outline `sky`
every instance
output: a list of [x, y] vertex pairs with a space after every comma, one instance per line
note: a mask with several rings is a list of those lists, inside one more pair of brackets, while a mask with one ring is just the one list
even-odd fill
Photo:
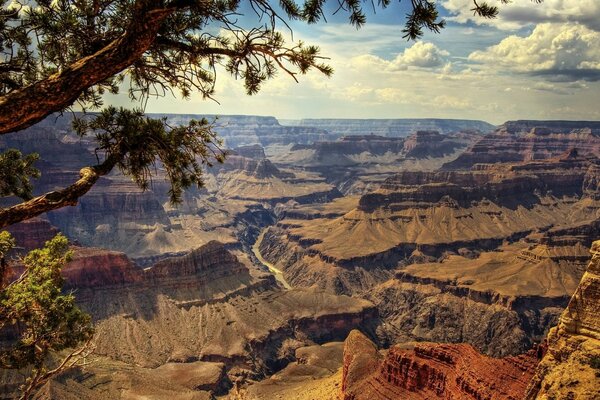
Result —
[[[447, 26], [440, 34], [426, 33], [423, 38], [413, 43], [401, 38], [408, 0], [403, 0], [384, 10], [368, 11], [366, 25], [357, 31], [341, 15], [329, 16], [327, 23], [310, 24], [292, 23], [293, 39], [320, 46], [335, 72], [330, 79], [315, 71], [299, 77], [299, 84], [284, 73], [265, 83], [257, 95], [247, 96], [241, 83], [222, 70], [218, 73], [215, 98], [218, 102], [203, 99], [198, 93], [186, 100], [170, 97], [151, 99], [146, 106], [146, 112], [222, 115], [231, 114], [271, 115], [281, 119], [319, 118], [453, 118], [480, 119], [496, 124], [515, 119], [543, 119], [600, 120], [600, 0], [545, 0], [541, 5], [529, 0], [516, 0], [504, 6], [498, 0], [487, 0], [500, 8], [500, 16], [492, 21], [473, 16], [471, 0], [439, 0], [438, 4]], [[108, 103], [121, 105], [129, 102], [124, 95], [107, 98]]]

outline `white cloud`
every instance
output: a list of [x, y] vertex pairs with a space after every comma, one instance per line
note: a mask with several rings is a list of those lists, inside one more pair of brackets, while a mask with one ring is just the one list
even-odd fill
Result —
[[445, 57], [449, 56], [448, 52], [440, 49], [432, 43], [419, 41], [397, 56], [392, 63], [392, 68], [403, 69], [403, 67], [410, 66], [425, 68], [430, 68], [439, 67], [445, 64]]
[[417, 42], [411, 46], [407, 48], [402, 52], [397, 54], [393, 60], [389, 61], [371, 54], [366, 54], [352, 57], [350, 61], [350, 66], [357, 70], [375, 70], [379, 71], [384, 70], [392, 72], [397, 71], [405, 71], [410, 67], [429, 69], [447, 66], [446, 57], [450, 55], [447, 51], [441, 49], [432, 43], [426, 42]]
[[546, 23], [537, 25], [530, 35], [524, 37], [513, 35], [507, 37], [496, 45], [482, 51], [475, 51], [469, 56], [469, 60], [485, 64], [488, 68], [493, 68], [499, 71], [509, 71], [544, 76], [551, 80], [560, 81], [600, 80], [600, 33], [578, 24], [557, 24]]
[[596, 0], [545, 0], [540, 4], [527, 0], [516, 0], [507, 4], [493, 1], [488, 2], [499, 7], [500, 13], [496, 19], [485, 19], [472, 14], [473, 0], [442, 0], [441, 5], [453, 15], [447, 19], [460, 23], [473, 22], [480, 25], [490, 25], [505, 30], [514, 30], [535, 24], [548, 22], [563, 23], [579, 23], [593, 30], [600, 30], [600, 2]]

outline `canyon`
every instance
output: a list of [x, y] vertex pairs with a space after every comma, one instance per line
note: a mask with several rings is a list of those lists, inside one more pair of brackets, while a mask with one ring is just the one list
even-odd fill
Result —
[[[117, 171], [102, 179], [78, 204], [8, 228], [18, 243], [14, 256], [38, 247], [60, 231], [70, 239], [75, 257], [64, 269], [65, 290], [73, 291], [81, 307], [92, 315], [96, 326], [94, 364], [67, 372], [45, 386], [41, 395], [59, 399], [89, 398], [250, 399], [427, 399], [431, 398], [502, 399], [595, 398], [593, 362], [598, 354], [598, 242], [600, 231], [600, 124], [586, 121], [509, 121], [496, 128], [480, 121], [446, 120], [308, 120], [280, 122], [273, 117], [223, 116], [214, 123], [229, 153], [225, 162], [205, 170], [205, 187], [187, 191], [180, 206], [169, 205], [161, 169], [149, 190], [143, 191]], [[72, 183], [81, 167], [95, 162], [93, 142], [70, 132], [70, 118], [52, 118], [17, 136], [0, 137], [0, 147], [39, 152], [42, 177], [34, 183], [38, 194]], [[15, 391], [18, 377], [3, 370], [0, 398]], [[203, 116], [163, 115], [173, 124]], [[582, 371], [576, 383], [567, 371]]]

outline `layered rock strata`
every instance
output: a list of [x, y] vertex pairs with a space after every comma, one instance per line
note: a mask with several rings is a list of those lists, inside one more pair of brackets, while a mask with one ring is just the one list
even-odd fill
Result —
[[492, 133], [483, 137], [455, 160], [444, 165], [443, 169], [469, 169], [478, 163], [515, 162], [553, 158], [570, 149], [575, 148], [583, 155], [600, 155], [600, 126], [597, 121], [508, 121]]
[[567, 399], [590, 400], [600, 398], [600, 325], [600, 241], [595, 241], [592, 247], [592, 259], [579, 285], [567, 307], [561, 316], [557, 327], [553, 328], [548, 335], [546, 343], [547, 351], [538, 368], [529, 388], [526, 399], [548, 400], [553, 399]]
[[344, 293], [366, 298], [376, 304], [383, 322], [376, 333], [383, 344], [415, 340], [471, 343], [479, 350], [495, 356], [503, 356], [523, 352], [545, 336], [548, 328], [556, 323], [558, 316], [576, 287], [589, 257], [585, 249], [599, 233], [599, 206], [592, 180], [597, 163], [571, 151], [556, 159], [506, 165], [479, 165], [473, 171], [403, 172], [387, 180], [378, 191], [354, 199], [350, 198], [319, 207], [301, 206], [286, 210], [282, 219], [265, 233], [260, 248], [262, 256], [284, 272], [285, 279], [293, 286], [317, 286], [334, 293]]
[[352, 331], [344, 345], [344, 358], [342, 382], [342, 396], [344, 400], [384, 400], [405, 398], [414, 400], [439, 398], [444, 399], [463, 399], [516, 400], [522, 398], [538, 361], [535, 350], [519, 356], [496, 359], [480, 355], [471, 346], [464, 344], [451, 344], [417, 343], [393, 346], [384, 354], [380, 354], [374, 344], [358, 331]]

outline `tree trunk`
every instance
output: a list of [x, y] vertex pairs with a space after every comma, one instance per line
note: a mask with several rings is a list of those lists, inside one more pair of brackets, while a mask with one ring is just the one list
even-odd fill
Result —
[[75, 206], [79, 198], [88, 192], [101, 176], [108, 174], [112, 169], [116, 163], [115, 157], [107, 159], [102, 165], [91, 167], [85, 167], [80, 170], [80, 179], [73, 184], [63, 189], [47, 193], [11, 207], [0, 209], [0, 229], [8, 226], [40, 215], [46, 212], [67, 206]]
[[161, 1], [153, 0], [139, 0], [134, 4], [135, 9], [130, 26], [121, 36], [94, 54], [90, 55], [79, 60], [61, 72], [54, 74], [43, 80], [26, 87], [12, 91], [5, 95], [0, 97], [0, 135], [24, 129], [35, 124], [54, 112], [60, 111], [73, 104], [84, 90], [119, 73], [136, 61], [152, 44], [162, 23], [176, 8], [161, 8]]

